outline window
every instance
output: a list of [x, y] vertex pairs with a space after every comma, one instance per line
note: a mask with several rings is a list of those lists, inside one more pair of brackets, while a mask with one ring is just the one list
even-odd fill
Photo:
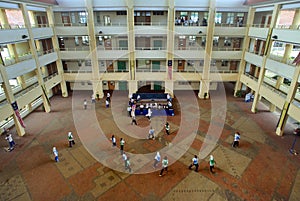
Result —
[[228, 61], [221, 60], [223, 61], [220, 63], [222, 63], [221, 66], [228, 66]]
[[218, 43], [219, 37], [213, 37], [213, 46], [218, 46]]
[[85, 66], [92, 66], [91, 61], [92, 60], [85, 60]]
[[79, 22], [82, 23], [87, 23], [87, 13], [85, 12], [79, 12]]
[[227, 17], [226, 24], [233, 24], [234, 22], [234, 13], [227, 13]]
[[189, 46], [194, 46], [196, 43], [196, 36], [189, 36]]
[[119, 15], [127, 15], [127, 11], [117, 11], [116, 14]]
[[231, 46], [231, 40], [227, 37], [225, 37], [224, 44], [224, 46]]
[[76, 22], [75, 12], [74, 14], [72, 11], [71, 16], [71, 23], [75, 24]]
[[82, 36], [82, 41], [83, 45], [89, 45], [89, 36]]
[[199, 19], [198, 16], [198, 12], [191, 12], [191, 20], [195, 23], [197, 23]]
[[216, 13], [215, 18], [215, 23], [217, 24], [221, 24], [222, 20], [222, 13]]
[[194, 66], [194, 61], [192, 60], [188, 60], [187, 63], [188, 66]]
[[180, 17], [184, 17], [189, 15], [188, 14], [187, 12], [180, 12]]
[[75, 45], [78, 46], [79, 46], [79, 40], [78, 36], [75, 36]]
[[164, 15], [164, 11], [153, 11], [153, 15]]

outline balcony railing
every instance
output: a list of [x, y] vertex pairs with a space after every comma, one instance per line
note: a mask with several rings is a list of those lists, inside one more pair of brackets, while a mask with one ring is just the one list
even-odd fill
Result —
[[291, 29], [295, 30], [300, 29], [300, 25], [277, 25], [276, 28], [281, 29]]
[[135, 47], [135, 50], [166, 50], [166, 47]]
[[87, 26], [87, 23], [55, 23], [54, 26], [57, 27], [61, 27], [62, 26], [64, 27], [75, 26], [73, 27], [77, 26], [78, 28], [78, 26], [82, 27], [83, 26]]
[[0, 24], [0, 28], [3, 29], [22, 29], [26, 28], [24, 24]]
[[127, 26], [127, 23], [116, 22], [114, 23], [95, 23], [94, 26], [113, 26], [122, 27]]
[[104, 50], [108, 51], [115, 50], [128, 50], [128, 47], [109, 47], [111, 48], [103, 47], [97, 47], [97, 50]]
[[135, 22], [135, 25], [138, 26], [167, 26], [167, 22]]
[[159, 69], [145, 68], [136, 68], [136, 72], [166, 72], [166, 69]]
[[213, 49], [211, 50], [216, 51], [242, 51], [242, 49], [240, 48], [233, 48], [231, 47], [227, 48], [223, 47], [221, 48], [217, 47], [213, 47]]
[[49, 24], [31, 24], [31, 26], [32, 28], [36, 28], [49, 27]]
[[60, 48], [60, 51], [90, 51], [90, 47], [82, 46], [82, 47], [68, 48]]
[[202, 51], [200, 50], [204, 51], [205, 49], [205, 47], [195, 46], [180, 47], [177, 46], [173, 49], [178, 50], [193, 50]]
[[286, 94], [283, 92], [277, 89], [273, 86], [270, 85], [264, 82], [261, 84], [266, 87], [272, 91], [273, 92], [284, 98], [286, 98]]

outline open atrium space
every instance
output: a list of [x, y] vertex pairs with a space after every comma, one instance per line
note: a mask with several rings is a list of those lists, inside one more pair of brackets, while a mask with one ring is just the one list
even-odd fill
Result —
[[0, 201], [211, 201], [300, 201], [300, 195], [300, 1], [293, 0], [76, 0], [0, 0], [0, 197]]

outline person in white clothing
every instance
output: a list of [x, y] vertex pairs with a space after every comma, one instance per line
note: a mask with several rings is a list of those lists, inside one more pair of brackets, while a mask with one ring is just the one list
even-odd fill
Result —
[[158, 163], [160, 162], [161, 158], [160, 154], [161, 153], [157, 152], [155, 157], [154, 160], [153, 168], [155, 169], [156, 168]]
[[76, 144], [75, 143], [72, 133], [72, 132], [68, 132], [68, 135], [69, 147], [73, 147], [71, 146]]
[[151, 120], [151, 118], [152, 112], [150, 108], [148, 108], [148, 114], [147, 112], [146, 116], [149, 120], [150, 122]]
[[9, 145], [9, 149], [7, 150], [12, 151], [14, 149], [15, 143], [13, 139], [11, 134], [7, 134], [5, 139], [8, 141]]
[[53, 153], [55, 157], [55, 161], [58, 162], [59, 162], [58, 153], [57, 149], [55, 148], [57, 147], [53, 147]]

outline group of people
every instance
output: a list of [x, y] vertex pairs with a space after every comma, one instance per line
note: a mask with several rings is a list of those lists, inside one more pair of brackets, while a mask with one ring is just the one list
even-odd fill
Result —
[[[72, 132], [68, 132], [68, 137], [67, 137], [68, 139], [69, 147], [73, 147], [71, 146], [75, 145], [74, 137], [73, 136]], [[57, 162], [59, 162], [59, 155], [56, 147], [54, 146], [52, 149], [53, 154], [54, 156], [54, 160]]]
[[[188, 168], [191, 170], [194, 165], [195, 167], [195, 172], [198, 172], [199, 166], [199, 160], [197, 155], [194, 155], [194, 159], [193, 157], [191, 165]], [[214, 165], [215, 167], [216, 161], [214, 159], [213, 155], [210, 155], [209, 163], [210, 167], [210, 172], [212, 173], [216, 173], [212, 170], [214, 170]]]
[[[110, 98], [111, 96], [109, 92], [106, 94], [106, 98], [105, 103], [106, 108], [109, 108], [110, 106], [111, 99]], [[84, 99], [83, 104], [84, 109], [86, 110], [88, 105], [88, 103], [87, 99]], [[91, 103], [94, 104], [96, 103], [96, 99], [94, 94], [92, 94], [91, 99]], [[99, 98], [99, 94], [97, 92], [96, 97], [97, 95], [97, 100], [101, 99]]]

